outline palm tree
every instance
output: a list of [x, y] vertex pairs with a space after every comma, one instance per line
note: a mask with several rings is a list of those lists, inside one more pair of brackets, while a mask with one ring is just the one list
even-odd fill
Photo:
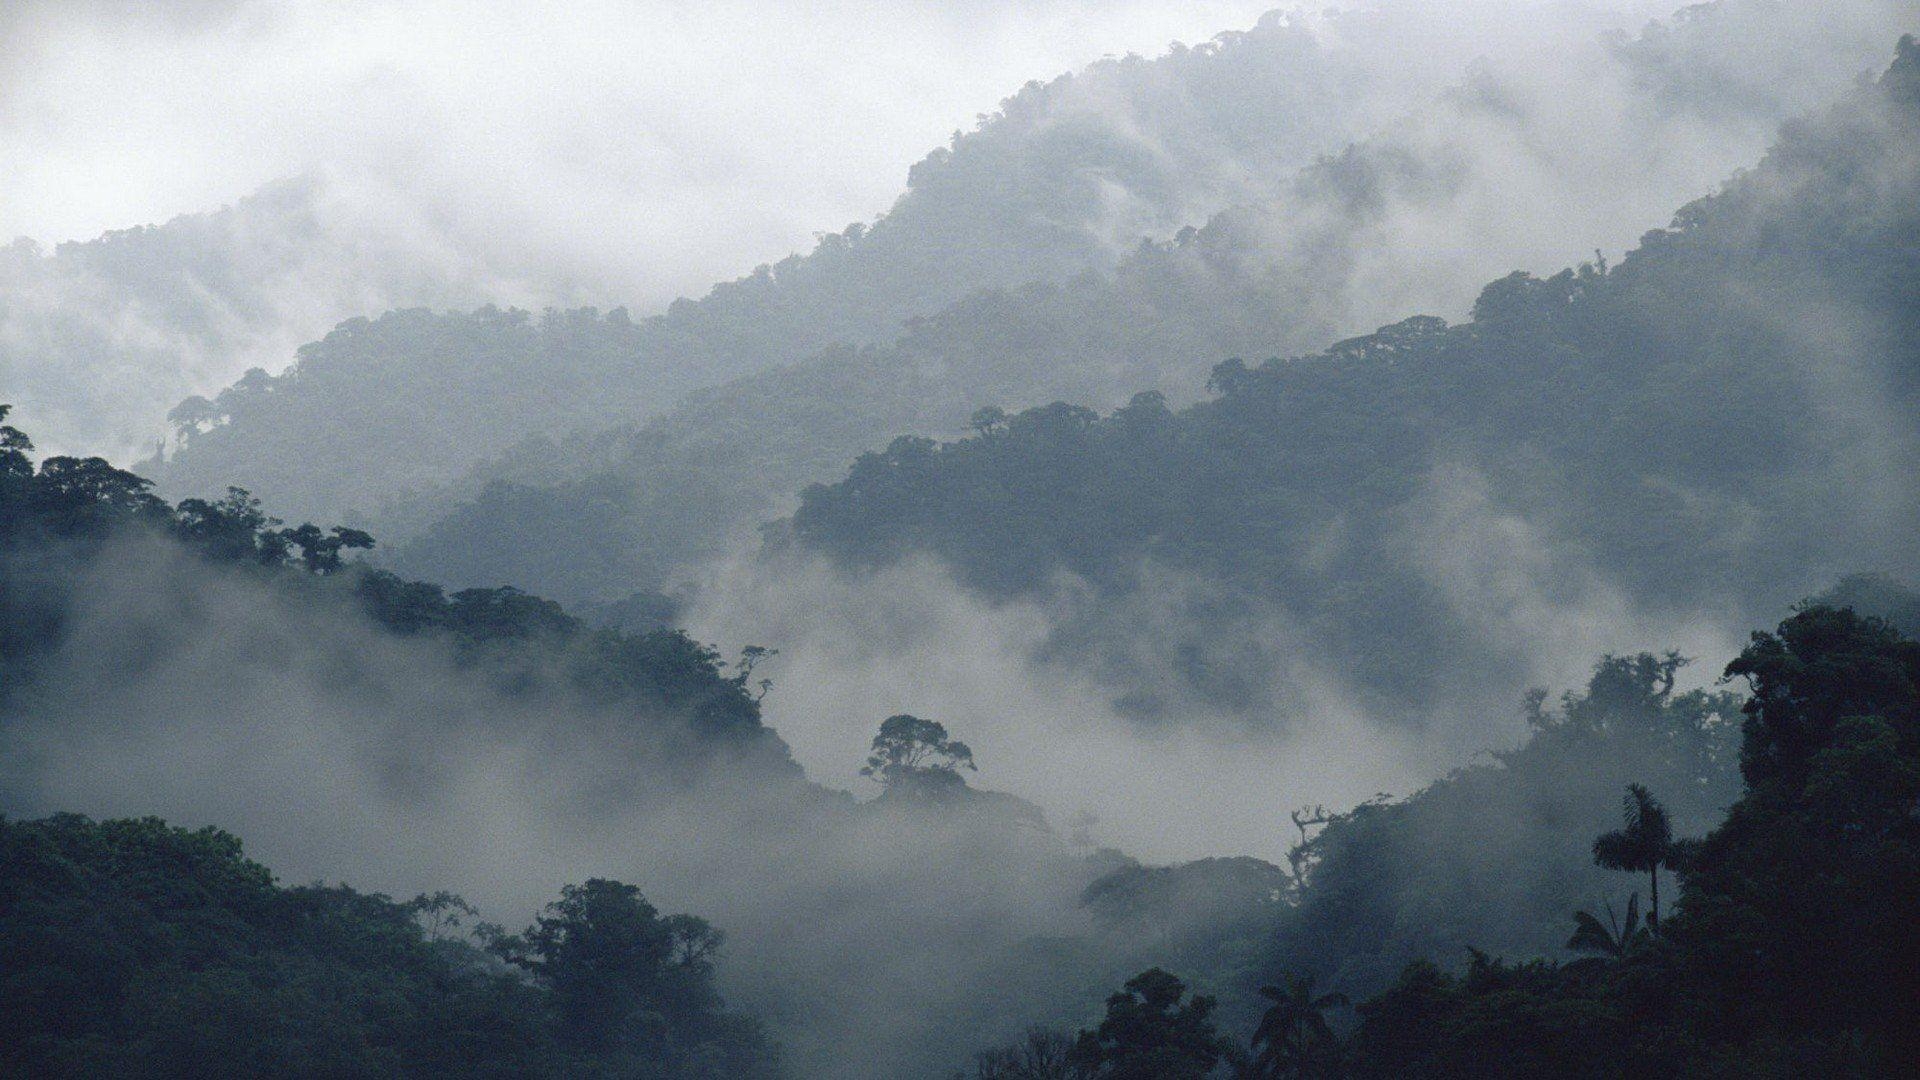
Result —
[[1587, 911], [1575, 912], [1576, 930], [1566, 944], [1566, 948], [1580, 952], [1594, 954], [1570, 966], [1587, 966], [1622, 960], [1646, 945], [1651, 937], [1650, 926], [1641, 926], [1636, 892], [1629, 897], [1624, 920], [1618, 919], [1609, 903], [1606, 909], [1608, 921], [1604, 923]]
[[1338, 992], [1314, 996], [1312, 976], [1289, 975], [1284, 986], [1261, 987], [1260, 993], [1275, 1003], [1264, 1014], [1251, 1040], [1257, 1051], [1251, 1074], [1267, 1080], [1334, 1076], [1337, 1065], [1337, 1039], [1325, 1015], [1327, 1010], [1349, 1006], [1348, 997]]
[[1593, 850], [1595, 862], [1603, 867], [1628, 872], [1647, 872], [1650, 877], [1650, 901], [1647, 919], [1647, 930], [1658, 931], [1658, 876], [1660, 867], [1669, 861], [1674, 847], [1669, 820], [1665, 809], [1641, 784], [1628, 784], [1624, 804], [1624, 829], [1603, 834], [1594, 841]]

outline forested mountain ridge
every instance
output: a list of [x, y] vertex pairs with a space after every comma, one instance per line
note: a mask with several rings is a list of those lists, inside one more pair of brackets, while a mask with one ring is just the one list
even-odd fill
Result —
[[[1150, 61], [1128, 57], [1028, 91], [922, 166], [892, 215], [668, 313], [404, 309], [343, 323], [294, 367], [175, 409], [186, 497], [101, 458], [41, 453], [0, 403], [0, 1075], [707, 1080], [1878, 1080], [1920, 1057], [1920, 774], [1920, 458], [1920, 41], [1891, 32], [1920, 0], [1867, 0], [1840, 12], [1770, 0], [1720, 0], [1548, 59], [1532, 29], [1479, 29], [1494, 59], [1461, 72], [1454, 40], [1377, 40], [1534, 1], [1442, 6], [1367, 0]], [[19, 259], [26, 277], [126, 259], [73, 287], [126, 279], [130, 327], [186, 326], [255, 293], [215, 255], [198, 298], [165, 232]], [[1877, 69], [1835, 95], [1836, 40], [1871, 22]], [[289, 525], [281, 508], [374, 507], [377, 518]], [[1739, 173], [1698, 171], [1741, 140]]]
[[[469, 464], [475, 454], [499, 450], [524, 438], [529, 416], [543, 417], [557, 430], [602, 424], [609, 408], [640, 407], [632, 398], [648, 396], [657, 374], [644, 359], [652, 333], [621, 309], [548, 310], [537, 317], [523, 310], [486, 307], [471, 312], [397, 311], [343, 322], [320, 340], [300, 347], [297, 363], [277, 377], [257, 368], [211, 399], [190, 398], [171, 411], [177, 447], [171, 456], [135, 466], [168, 493], [212, 492], [229, 475], [243, 476], [252, 489], [268, 493], [277, 513], [336, 517], [384, 495], [430, 486]], [[430, 419], [459, 417], [456, 429]]]
[[[825, 346], [890, 341], [906, 318], [936, 311], [970, 292], [1108, 268], [1143, 236], [1163, 237], [1229, 204], [1262, 195], [1275, 178], [1348, 141], [1407, 96], [1416, 94], [1343, 44], [1294, 20], [1274, 15], [1254, 28], [1150, 60], [1131, 55], [1025, 88], [910, 170], [906, 190], [885, 216], [822, 235], [811, 253], [789, 257], [652, 315], [608, 328], [582, 349], [514, 328], [526, 315], [408, 313], [346, 326], [305, 350], [286, 373], [249, 375], [207, 403], [191, 402], [174, 414], [181, 445], [142, 466], [169, 495], [197, 494], [231, 481], [261, 492], [278, 514], [339, 517], [458, 471], [528, 436], [613, 426], [657, 414], [692, 389], [802, 358]], [[475, 395], [441, 393], [465, 384], [473, 365], [488, 365], [492, 406], [522, 402], [520, 417], [510, 425], [473, 424], [465, 411]], [[358, 440], [375, 433], [389, 452], [348, 467]], [[540, 322], [591, 323], [594, 314], [551, 312]], [[395, 394], [396, 383], [422, 388]]]
[[[371, 518], [398, 540], [392, 556], [405, 572], [462, 585], [520, 581], [575, 602], [600, 602], [697, 577], [731, 534], [789, 510], [795, 491], [835, 476], [841, 463], [902, 433], [953, 438], [979, 407], [1019, 408], [1063, 400], [1106, 411], [1149, 389], [1180, 405], [1201, 396], [1210, 367], [1228, 356], [1264, 357], [1309, 351], [1411, 313], [1465, 314], [1477, 282], [1517, 266], [1556, 266], [1605, 245], [1623, 244], [1764, 151], [1779, 109], [1814, 96], [1765, 99], [1715, 49], [1787, 12], [1720, 3], [1615, 43], [1591, 77], [1610, 90], [1540, 85], [1511, 70], [1480, 67], [1376, 133], [1267, 182], [1265, 197], [1236, 205], [1161, 240], [1138, 243], [1109, 269], [978, 292], [907, 321], [895, 339], [828, 349], [777, 369], [697, 392], [659, 418], [623, 433], [529, 443], [482, 465], [446, 488], [390, 501]], [[1760, 134], [1707, 146], [1697, 138], [1698, 113], [1743, 116]], [[1631, 171], [1635, 184], [1608, 182]], [[1700, 69], [1682, 80], [1675, 67]]]
[[[395, 335], [376, 357], [321, 349], [274, 383], [254, 376], [211, 409], [193, 402], [178, 419], [215, 425], [170, 459], [146, 465], [168, 495], [201, 494], [229, 481], [253, 488], [282, 515], [342, 518], [405, 495], [426, 474], [457, 477], [441, 459], [479, 462], [524, 439], [642, 423], [693, 391], [836, 347], [892, 344], [909, 318], [932, 315], [975, 292], [1113, 272], [1145, 238], [1159, 244], [1231, 207], [1280, 203], [1239, 237], [1234, 258], [1274, 272], [1240, 303], [1279, 301], [1279, 310], [1252, 317], [1179, 293], [1156, 334], [1126, 322], [1052, 351], [1118, 350], [1184, 395], [1198, 390], [1191, 372], [1222, 355], [1303, 350], [1376, 324], [1404, 307], [1465, 306], [1456, 259], [1427, 227], [1434, 222], [1489, 259], [1469, 280], [1517, 265], [1554, 265], [1578, 253], [1565, 247], [1570, 220], [1621, 243], [1756, 152], [1778, 119], [1827, 100], [1859, 61], [1854, 19], [1813, 20], [1756, 0], [1725, 0], [1624, 41], [1602, 40], [1596, 11], [1538, 47], [1566, 47], [1588, 80], [1580, 96], [1517, 65], [1495, 72], [1482, 64], [1459, 86], [1475, 42], [1419, 7], [1266, 18], [1254, 29], [1149, 61], [1130, 56], [1020, 91], [994, 116], [915, 167], [906, 194], [878, 221], [825, 235], [812, 253], [784, 260], [643, 319], [617, 356], [569, 358], [505, 332], [477, 338], [452, 315], [445, 340], [472, 339], [448, 352], [434, 335]], [[539, 383], [549, 369], [589, 390], [550, 415], [530, 411], [503, 431], [465, 422], [459, 396], [359, 394], [355, 383], [391, 384], [374, 366], [409, 370], [428, 388], [456, 380], [464, 351], [515, 355], [498, 396], [545, 400]], [[1420, 168], [1372, 195], [1398, 207], [1381, 221], [1353, 220], [1326, 195], [1300, 199], [1297, 170], [1383, 130]], [[1076, 399], [1090, 381], [1109, 388], [1125, 370], [1049, 379], [1048, 342], [1031, 342], [992, 384], [946, 390], [971, 402], [1005, 388], [1007, 408], [1041, 403], [1050, 381]], [[405, 451], [343, 469], [354, 454], [329, 416], [354, 415]], [[880, 401], [865, 444], [805, 446], [813, 458], [865, 449], [923, 415]], [[1763, 63], [1794, 73], [1764, 87], [1696, 53], [1760, 49]], [[1569, 139], [1570, 117], [1598, 110], [1607, 139]], [[1625, 167], [1644, 175], [1635, 186], [1583, 182]], [[402, 512], [378, 522], [392, 541], [419, 515]], [[1222, 269], [1188, 254], [1172, 272], [1207, 275]], [[1789, 23], [1810, 46], [1776, 56]], [[821, 476], [780, 477], [779, 493]], [[1514, 200], [1543, 207], [1537, 214], [1513, 215]], [[1091, 314], [1106, 319], [1114, 304], [1096, 300]], [[940, 433], [965, 421], [942, 411]], [[303, 453], [328, 464], [302, 471]], [[1490, 221], [1507, 239], [1487, 244]], [[1204, 276], [1185, 288], [1205, 297]]]
[[1116, 596], [1137, 588], [1143, 564], [1162, 563], [1285, 608], [1395, 709], [1441, 700], [1461, 680], [1511, 684], [1526, 632], [1493, 597], [1574, 599], [1595, 588], [1656, 609], [1718, 608], [1745, 622], [1862, 565], [1910, 574], [1920, 361], [1913, 349], [1920, 271], [1911, 237], [1920, 226], [1920, 52], [1909, 37], [1882, 78], [1828, 114], [1791, 125], [1763, 162], [1649, 235], [1619, 266], [1588, 265], [1543, 279], [1519, 272], [1487, 286], [1466, 325], [1419, 316], [1302, 359], [1222, 363], [1211, 378], [1219, 397], [1177, 412], [1152, 393], [1107, 416], [1063, 403], [992, 421], [979, 435], [947, 444], [911, 437], [859, 459], [842, 483], [808, 489], [791, 527], [798, 544], [850, 566], [880, 567], [920, 551], [940, 557], [971, 587], [996, 598], [1042, 594], [1063, 574]]
[[[1120, 860], [1067, 844], [1029, 803], [966, 785], [953, 766], [919, 759], [926, 724], [873, 743], [880, 797], [864, 801], [808, 783], [761, 713], [756, 648], [731, 665], [677, 629], [630, 633], [588, 628], [553, 603], [507, 587], [447, 593], [355, 562], [373, 539], [354, 528], [283, 527], [244, 492], [168, 505], [140, 478], [97, 458], [31, 457], [32, 443], [0, 415], [0, 814], [38, 816], [68, 809], [234, 823], [291, 872], [461, 891], [496, 911], [529, 910], [562, 882], [586, 880], [584, 898], [565, 893], [554, 918], [615, 917], [614, 944], [655, 924], [598, 872], [646, 880], [648, 895], [692, 896], [734, 935], [724, 989], [768, 1022], [806, 1075], [889, 1077], [957, 1057], [1013, 1005], [1045, 1007], [1057, 989], [1031, 941], [1071, 933], [1084, 994], [1111, 972], [1128, 944], [1095, 936], [1078, 893]], [[0, 949], [27, 959], [0, 983], [23, 1040], [0, 1049], [29, 1068], [81, 1075], [153, 1059], [193, 1071], [213, 1053], [260, 1072], [317, 1052], [316, 1069], [382, 1068], [416, 1076], [473, 1075], [467, 1050], [512, 1075], [575, 1075], [593, 1061], [622, 1076], [737, 1075], [732, 1055], [758, 1069], [766, 1050], [754, 1026], [719, 1012], [706, 976], [710, 937], [690, 939], [694, 978], [671, 1009], [652, 967], [631, 973], [641, 1000], [613, 1019], [629, 991], [575, 971], [571, 1007], [536, 934], [502, 954], [528, 971], [528, 986], [469, 949], [422, 942], [413, 907], [339, 889], [276, 890], [226, 833], [170, 830], [152, 820], [90, 822], [57, 816], [0, 828]], [[880, 1017], [902, 1028], [883, 1054], [862, 1046]], [[947, 978], [899, 986], [897, 970], [939, 963]], [[229, 1007], [266, 1020], [237, 1030], [206, 1019]], [[129, 883], [115, 874], [150, 857], [168, 867]], [[449, 1049], [472, 1024], [501, 1041]], [[70, 953], [76, 919], [97, 949]], [[60, 1007], [75, 993], [94, 1007], [81, 1016]], [[244, 895], [203, 896], [240, 877]]]

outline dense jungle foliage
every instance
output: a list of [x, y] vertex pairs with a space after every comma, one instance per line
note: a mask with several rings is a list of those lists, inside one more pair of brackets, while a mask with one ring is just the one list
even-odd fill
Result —
[[[1613, 868], [1677, 876], [1679, 896], [1663, 919], [1635, 893], [1622, 908], [1571, 912], [1557, 926], [1579, 959], [1502, 958], [1468, 944], [1465, 970], [1450, 972], [1458, 948], [1412, 962], [1382, 991], [1358, 1001], [1293, 967], [1261, 991], [1264, 1009], [1244, 1044], [1215, 1019], [1219, 1002], [1159, 968], [1140, 974], [1109, 1001], [1104, 1019], [1074, 1037], [1041, 1027], [1016, 1044], [982, 1053], [972, 1075], [984, 1080], [1027, 1078], [1412, 1078], [1889, 1077], [1903, 1074], [1920, 1053], [1911, 1014], [1920, 1001], [1920, 983], [1907, 960], [1920, 945], [1913, 907], [1920, 881], [1920, 646], [1883, 620], [1843, 608], [1810, 606], [1754, 640], [1725, 672], [1748, 685], [1739, 750], [1742, 791], [1721, 822], [1699, 839], [1675, 839], [1662, 806], [1637, 784], [1629, 790], [1624, 828], [1593, 840], [1594, 861]], [[1357, 905], [1361, 913], [1395, 890], [1360, 858], [1342, 870], [1330, 861], [1309, 868], [1299, 913], [1324, 925], [1326, 909]], [[1399, 823], [1425, 813], [1454, 790], [1481, 786], [1456, 777], [1405, 803], [1362, 807], [1306, 846], [1335, 840], [1365, 851], [1354, 832], [1377, 827], [1418, 837]], [[1433, 908], [1403, 913], [1393, 926], [1447, 918], [1482, 894], [1485, 882], [1433, 897]], [[1506, 814], [1498, 802], [1444, 842], [1451, 853], [1498, 830]], [[1572, 702], [1548, 730], [1563, 733], [1591, 722], [1592, 697]], [[1634, 665], [1601, 669], [1595, 685], [1611, 684]], [[1643, 710], [1612, 720], [1644, 724]], [[1342, 949], [1308, 933], [1298, 941]]]
[[[1282, 19], [1249, 34], [1028, 89], [921, 166], [890, 216], [663, 314], [400, 311], [344, 324], [291, 368], [182, 405], [160, 484], [96, 457], [43, 456], [0, 404], [0, 1074], [10, 1076], [961, 1080], [1633, 1080], [1906, 1076], [1920, 1050], [1920, 594], [1913, 590], [1920, 494], [1920, 41], [1831, 109], [1787, 125], [1767, 157], [1644, 238], [1624, 259], [1488, 283], [1463, 324], [1419, 314], [1317, 352], [1367, 276], [1342, 238], [1459, 193], [1404, 129], [1300, 168], [1343, 129], [1312, 110], [1351, 75]], [[1152, 866], [994, 786], [1003, 763], [963, 723], [905, 712], [919, 672], [842, 666], [904, 699], [857, 720], [845, 791], [810, 781], [764, 715], [775, 649], [724, 655], [680, 629], [679, 578], [805, 481], [832, 475], [727, 573], [875, 582], [932, 563], [984, 610], [1043, 612], [1047, 655], [1098, 678], [1056, 683], [1063, 715], [1108, 692], [1117, 744], [1144, 755], [1225, 716], [1280, 731], [1310, 720], [1237, 655], [1318, 649], [1355, 691], [1354, 755], [1403, 739], [1426, 755], [1415, 790], [1275, 818], [1269, 852]], [[1705, 667], [1672, 650], [1597, 656], [1581, 686], [1523, 691], [1554, 625], [1626, 612], [1660, 626], [1764, 627]], [[329, 519], [376, 503], [415, 536], [385, 563], [369, 529], [277, 520], [281, 504]], [[1652, 86], [1688, 81], [1687, 35], [1618, 41]], [[1103, 200], [1118, 184], [1135, 223], [1210, 222], [1140, 246], [1112, 244]], [[1472, 80], [1448, 96], [1448, 124], [1527, 112]], [[816, 671], [801, 704], [825, 730], [862, 698]], [[920, 612], [888, 610], [835, 647], [879, 650]], [[1131, 645], [1158, 634], [1184, 685], [1149, 684]], [[1287, 263], [1252, 257], [1291, 214], [1314, 220]], [[1163, 157], [1106, 123], [1107, 98], [1130, 101]], [[1028, 750], [1043, 778], [1096, 764]], [[1263, 97], [1276, 67], [1301, 72], [1296, 97]], [[1173, 630], [1139, 617], [1156, 606], [1194, 615]], [[1217, 361], [1280, 340], [1288, 358]], [[1182, 400], [1182, 379], [1210, 371], [1205, 400]], [[1477, 752], [1457, 732], [1520, 734]], [[1232, 802], [1266, 813], [1285, 791]]]
[[474, 909], [445, 892], [404, 902], [339, 886], [283, 886], [222, 830], [174, 828], [155, 818], [95, 822], [75, 815], [0, 822], [0, 1071], [22, 1077], [503, 1077], [742, 1078], [778, 1076], [777, 1054], [753, 1020], [725, 1010], [712, 984], [722, 934], [693, 915], [660, 915], [633, 886], [602, 879], [570, 887], [521, 935], [479, 923], [477, 940], [461, 928]]

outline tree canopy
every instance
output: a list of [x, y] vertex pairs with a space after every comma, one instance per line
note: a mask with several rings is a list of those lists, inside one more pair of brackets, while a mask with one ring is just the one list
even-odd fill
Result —
[[64, 815], [0, 826], [0, 1072], [37, 1077], [602, 1077], [632, 1080], [707, 1080], [777, 1076], [777, 1057], [753, 1020], [724, 1010], [711, 982], [719, 935], [691, 916], [657, 917], [630, 885], [598, 881], [570, 887], [530, 934], [531, 980], [519, 977], [465, 937], [429, 931], [419, 914], [461, 903], [449, 896], [401, 902], [339, 886], [282, 887], [265, 867], [246, 858], [238, 838], [215, 828], [185, 830], [154, 819], [102, 821]]

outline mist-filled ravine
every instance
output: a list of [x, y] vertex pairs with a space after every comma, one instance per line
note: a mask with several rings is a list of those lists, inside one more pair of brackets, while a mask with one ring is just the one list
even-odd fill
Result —
[[1920, 1056], [1920, 258], [1920, 0], [1355, 0], [1274, 10], [1236, 0], [869, 5], [239, 0], [164, 6], [25, 0], [0, 17], [0, 607], [0, 1076], [63, 1078], [601, 1078], [605, 1080], [1300, 1080], [1906, 1077]]

